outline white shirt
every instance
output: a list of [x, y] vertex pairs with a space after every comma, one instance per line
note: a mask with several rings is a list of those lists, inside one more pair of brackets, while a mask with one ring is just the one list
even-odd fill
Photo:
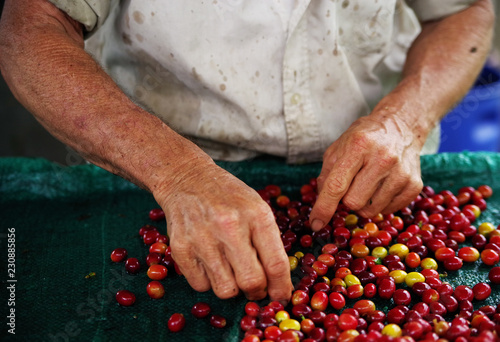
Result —
[[[264, 153], [285, 157], [290, 164], [321, 160], [324, 151], [358, 118], [369, 113], [371, 108], [395, 85], [404, 63], [407, 50], [420, 31], [419, 19], [426, 20], [436, 19], [466, 8], [474, 0], [448, 0], [444, 1], [416, 0], [406, 2], [402, 0], [210, 0], [203, 1], [159, 0], [132, 1], [50, 0], [82, 24], [93, 34], [86, 40], [86, 48], [128, 95], [141, 105], [150, 110], [177, 131], [195, 141], [215, 159], [240, 160]], [[437, 151], [438, 139], [434, 137], [427, 152]], [[83, 15], [75, 6], [90, 9], [92, 13]]]

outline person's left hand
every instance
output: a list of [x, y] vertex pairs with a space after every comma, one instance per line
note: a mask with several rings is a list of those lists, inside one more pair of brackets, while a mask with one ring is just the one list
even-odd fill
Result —
[[376, 113], [359, 119], [337, 140], [324, 152], [322, 170], [318, 178], [318, 191], [319, 195], [310, 215], [310, 220], [313, 230], [317, 231], [329, 222], [340, 202], [364, 217], [370, 218], [380, 213], [390, 213], [405, 207], [419, 194], [423, 185], [420, 173], [420, 154], [423, 138], [416, 133], [385, 106]]

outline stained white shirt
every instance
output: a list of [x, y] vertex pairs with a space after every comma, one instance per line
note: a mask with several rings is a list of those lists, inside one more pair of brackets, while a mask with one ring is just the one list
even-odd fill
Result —
[[[86, 48], [126, 93], [140, 105], [148, 109], [177, 131], [194, 141], [215, 159], [240, 160], [264, 153], [285, 157], [290, 164], [321, 160], [324, 151], [359, 117], [369, 114], [370, 110], [397, 82], [408, 49], [420, 30], [419, 20], [438, 19], [466, 8], [473, 0], [325, 0], [210, 0], [206, 1], [156, 0], [132, 1], [50, 0], [84, 25], [91, 34], [86, 41]], [[433, 134], [423, 152], [436, 152], [439, 139]]]

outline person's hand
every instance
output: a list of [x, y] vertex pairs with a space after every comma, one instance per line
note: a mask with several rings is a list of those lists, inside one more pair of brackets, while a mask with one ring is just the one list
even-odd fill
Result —
[[[390, 213], [400, 209], [407, 205], [418, 195], [422, 188], [419, 157], [423, 139], [415, 135], [412, 130], [394, 115], [369, 115], [358, 120], [337, 140], [324, 153], [322, 170], [318, 178], [318, 191], [319, 195], [310, 215], [310, 219], [313, 230], [319, 230], [330, 221], [340, 201], [351, 209], [357, 211], [361, 216], [370, 218], [380, 213]], [[386, 107], [380, 111], [387, 111]]]
[[249, 300], [258, 300], [264, 298], [268, 292], [271, 299], [285, 302], [289, 300], [293, 289], [291, 281], [289, 262], [280, 237], [280, 233], [269, 205], [261, 199], [257, 192], [229, 173], [212, 163], [204, 163], [177, 175], [174, 182], [170, 182], [170, 188], [154, 194], [157, 201], [165, 211], [173, 258], [192, 287], [198, 291], [208, 291], [211, 287], [217, 296], [224, 299], [236, 296], [241, 289]]

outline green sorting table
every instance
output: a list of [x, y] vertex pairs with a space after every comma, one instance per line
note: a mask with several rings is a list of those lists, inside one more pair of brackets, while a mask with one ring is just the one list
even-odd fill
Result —
[[[145, 290], [148, 280], [144, 269], [140, 274], [132, 276], [125, 273], [123, 263], [117, 264], [111, 262], [109, 255], [114, 248], [126, 247], [131, 255], [144, 261], [147, 251], [137, 233], [140, 227], [151, 222], [148, 217], [149, 210], [158, 206], [151, 195], [126, 181], [92, 165], [62, 167], [45, 160], [17, 158], [2, 158], [0, 162], [0, 211], [1, 290], [0, 341], [238, 341], [241, 337], [239, 323], [246, 300], [242, 297], [224, 301], [217, 299], [211, 292], [197, 293], [191, 289], [185, 279], [179, 276], [168, 277], [163, 282], [166, 289], [166, 296], [159, 300], [150, 300]], [[466, 153], [462, 154], [444, 154], [422, 157], [422, 171], [425, 183], [439, 190], [448, 189], [455, 191], [464, 186], [491, 185], [495, 192], [489, 200], [489, 209], [479, 218], [478, 222], [490, 221], [496, 225], [500, 223], [500, 155], [492, 153]], [[244, 162], [219, 164], [255, 188], [261, 188], [268, 184], [277, 184], [293, 198], [301, 185], [319, 173], [320, 164], [293, 166], [286, 165], [282, 160], [265, 158]], [[487, 281], [488, 268], [478, 262], [449, 275], [446, 279], [455, 286], [459, 284], [473, 285], [480, 281]], [[205, 301], [211, 304], [213, 312], [227, 317], [227, 328], [220, 330], [210, 327], [208, 320], [195, 319], [190, 313], [191, 306], [198, 301]], [[15, 228], [15, 278], [8, 278], [7, 260], [9, 228]], [[186, 327], [181, 333], [171, 334], [166, 327], [167, 318], [174, 312], [184, 313], [187, 321]], [[133, 307], [119, 307], [114, 298], [114, 293], [121, 288], [131, 289], [138, 298]], [[8, 333], [10, 317], [9, 299], [13, 296], [15, 301], [15, 335]], [[500, 298], [499, 287], [494, 285], [492, 297], [474, 305], [496, 304]], [[8, 280], [15, 280], [15, 293], [8, 289], [14, 283]], [[95, 272], [95, 277], [85, 278], [91, 272]], [[158, 228], [166, 230], [163, 222]]]

